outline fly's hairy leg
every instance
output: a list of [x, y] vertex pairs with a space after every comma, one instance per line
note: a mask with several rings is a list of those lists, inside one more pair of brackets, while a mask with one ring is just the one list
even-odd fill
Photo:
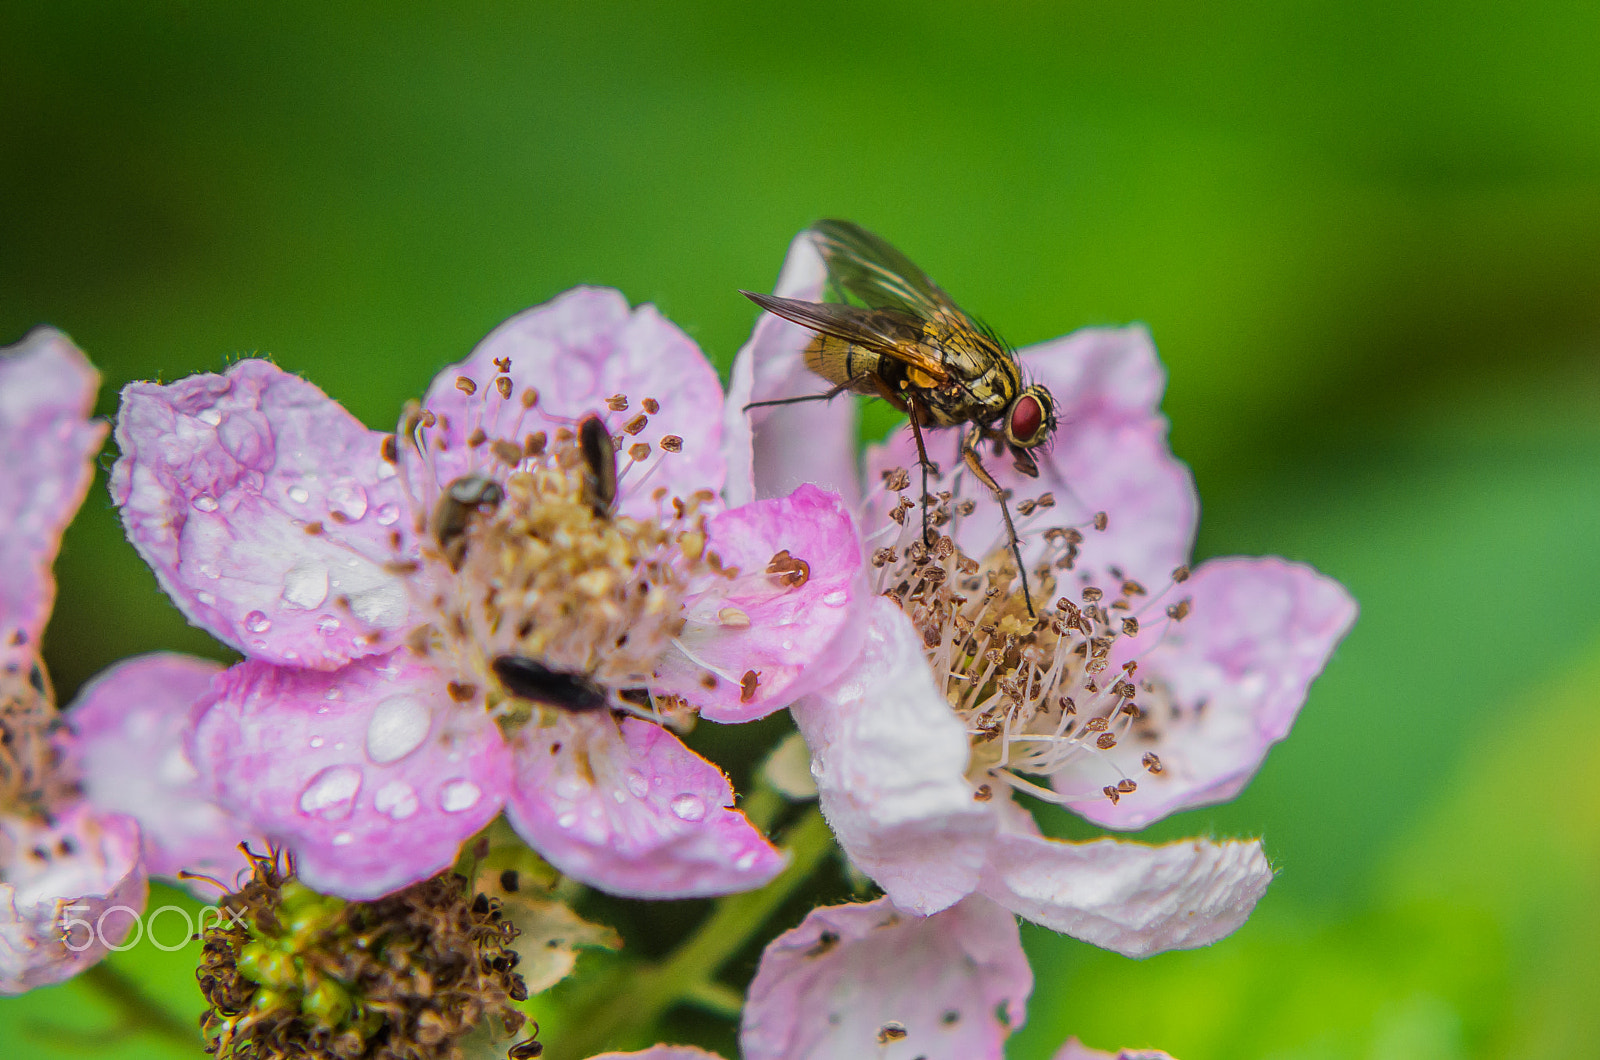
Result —
[[1037, 617], [1031, 598], [1026, 569], [1021, 556], [1019, 538], [1015, 528], [1003, 490], [984, 467], [976, 447], [981, 437], [981, 431], [975, 427], [964, 438], [962, 446], [963, 460], [981, 482], [991, 490], [1001, 510], [1014, 560], [1016, 564], [1026, 607], [1030, 617]]

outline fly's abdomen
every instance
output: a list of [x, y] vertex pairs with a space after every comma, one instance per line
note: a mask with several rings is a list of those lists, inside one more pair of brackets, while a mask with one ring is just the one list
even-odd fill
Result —
[[865, 347], [838, 337], [819, 333], [814, 336], [804, 350], [804, 361], [809, 370], [836, 385], [844, 385], [853, 392], [868, 394], [878, 393], [873, 381], [880, 363], [881, 355]]

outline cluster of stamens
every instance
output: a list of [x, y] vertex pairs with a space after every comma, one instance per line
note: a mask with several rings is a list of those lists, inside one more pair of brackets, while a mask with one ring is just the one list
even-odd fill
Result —
[[[466, 435], [472, 473], [441, 483], [433, 459], [449, 445], [451, 423], [430, 411], [413, 407], [384, 455], [393, 461], [420, 460], [423, 473], [401, 479], [427, 484], [411, 504], [423, 561], [394, 561], [433, 620], [413, 631], [409, 645], [419, 654], [439, 654], [461, 675], [449, 690], [459, 702], [483, 702], [504, 721], [517, 722], [531, 709], [495, 679], [495, 660], [516, 656], [626, 696], [613, 706], [640, 699], [629, 691], [648, 684], [655, 663], [684, 629], [683, 599], [691, 584], [708, 576], [737, 577], [707, 545], [706, 517], [716, 494], [704, 489], [682, 499], [661, 488], [653, 490], [654, 518], [638, 518], [615, 511], [620, 491], [639, 492], [661, 461], [682, 450], [682, 438], [667, 434], [653, 443], [637, 440], [661, 406], [651, 397], [640, 402], [642, 409], [597, 439], [582, 437], [583, 422], [538, 412], [539, 394], [530, 387], [516, 395], [506, 359], [486, 388], [464, 376], [456, 380], [459, 391], [484, 398]], [[597, 415], [629, 412], [629, 397], [617, 393]], [[552, 430], [522, 431], [535, 414]], [[652, 704], [659, 713], [685, 709], [677, 701]]]
[[75, 776], [63, 761], [56, 733], [60, 720], [43, 681], [42, 671], [35, 670], [32, 680], [17, 673], [0, 673], [0, 812], [41, 821], [49, 820], [52, 809], [62, 806], [79, 793]]
[[[1102, 764], [1099, 770], [1072, 770], [1107, 780], [1097, 790], [1114, 803], [1138, 788], [1137, 773], [1160, 774], [1163, 765], [1153, 748], [1165, 721], [1179, 709], [1160, 679], [1139, 673], [1138, 655], [1113, 667], [1111, 659], [1119, 641], [1137, 637], [1141, 656], [1191, 611], [1188, 599], [1166, 602], [1189, 575], [1185, 568], [1173, 572], [1171, 584], [1155, 594], [1115, 569], [1100, 573], [1076, 569], [1086, 531], [1104, 531], [1110, 523], [1106, 512], [1091, 513], [1080, 526], [1028, 525], [1057, 505], [1050, 493], [1016, 502], [1019, 535], [1037, 534], [1044, 543], [1043, 557], [1028, 572], [1034, 600], [1048, 599], [1070, 585], [1073, 596], [1060, 595], [1050, 610], [1029, 611], [1008, 539], [990, 542], [981, 559], [962, 550], [955, 542], [962, 519], [993, 498], [984, 489], [983, 499], [961, 498], [959, 474], [952, 490], [929, 496], [928, 524], [936, 529], [931, 546], [924, 540], [908, 473], [898, 467], [883, 474], [884, 490], [899, 495], [887, 511], [892, 522], [877, 535], [894, 539], [871, 553], [878, 592], [898, 603], [920, 633], [931, 669], [953, 710], [966, 723], [972, 747], [969, 771], [981, 801], [993, 797], [992, 778], [1054, 802], [1078, 801], [1096, 790], [1051, 790], [1021, 775], [1048, 776], [1091, 761]], [[1145, 748], [1131, 770], [1128, 744]]]

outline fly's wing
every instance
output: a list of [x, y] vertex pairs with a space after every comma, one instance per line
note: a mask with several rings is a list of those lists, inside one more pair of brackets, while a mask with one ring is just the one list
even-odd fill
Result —
[[823, 258], [831, 281], [845, 293], [859, 299], [869, 307], [898, 310], [920, 318], [970, 324], [969, 320], [944, 291], [902, 253], [881, 238], [851, 222], [840, 220], [822, 220], [810, 228], [814, 244]]
[[947, 372], [938, 357], [923, 344], [924, 328], [921, 318], [893, 309], [870, 309], [834, 303], [818, 303], [744, 291], [744, 295], [766, 311], [815, 331], [856, 344], [920, 370], [941, 384], [947, 380]]

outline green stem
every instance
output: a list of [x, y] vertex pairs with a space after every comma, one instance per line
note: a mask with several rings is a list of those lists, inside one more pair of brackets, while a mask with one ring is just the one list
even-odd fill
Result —
[[629, 1038], [653, 1028], [667, 1011], [682, 1001], [726, 1003], [727, 991], [715, 989], [714, 976], [810, 875], [832, 846], [831, 834], [820, 812], [812, 808], [787, 832], [784, 846], [791, 859], [787, 869], [761, 889], [721, 898], [700, 926], [663, 963], [619, 969], [613, 981], [597, 991], [596, 1000], [575, 1015], [562, 1043], [563, 1055], [582, 1057], [627, 1044]]
[[104, 960], [93, 965], [80, 975], [79, 981], [96, 992], [114, 1008], [117, 1020], [117, 1030], [123, 1032], [149, 1031], [192, 1050], [198, 1050], [201, 1043], [198, 1027], [178, 1018], [142, 990], [138, 984]]

